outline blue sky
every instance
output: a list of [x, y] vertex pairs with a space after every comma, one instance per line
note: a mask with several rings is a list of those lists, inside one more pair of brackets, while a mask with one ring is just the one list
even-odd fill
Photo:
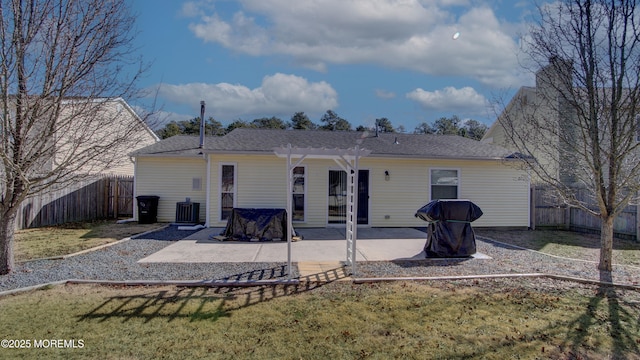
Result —
[[138, 14], [136, 43], [151, 66], [139, 85], [156, 95], [132, 104], [156, 111], [160, 123], [200, 116], [200, 100], [206, 100], [206, 117], [212, 116], [225, 125], [236, 119], [251, 120], [258, 118], [275, 116], [288, 121], [295, 112], [303, 111], [317, 124], [326, 110], [331, 109], [354, 125], [372, 126], [376, 118], [388, 117], [394, 126], [402, 125], [410, 133], [421, 122], [430, 123], [441, 117], [456, 115], [464, 119], [475, 119], [490, 125], [496, 117], [489, 104], [495, 96], [510, 97], [521, 86], [534, 84], [532, 75], [521, 67], [520, 38], [528, 30], [525, 21], [535, 9], [532, 1], [488, 0], [221, 0], [186, 1], [164, 0], [131, 0], [133, 11]]

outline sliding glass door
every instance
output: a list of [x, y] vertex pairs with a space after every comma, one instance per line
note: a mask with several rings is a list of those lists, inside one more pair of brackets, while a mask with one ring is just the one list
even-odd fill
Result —
[[[328, 224], [342, 224], [346, 223], [347, 204], [347, 173], [341, 170], [329, 170], [328, 193]], [[368, 224], [369, 196], [369, 170], [359, 170], [358, 177], [358, 211], [357, 218], [358, 224]]]

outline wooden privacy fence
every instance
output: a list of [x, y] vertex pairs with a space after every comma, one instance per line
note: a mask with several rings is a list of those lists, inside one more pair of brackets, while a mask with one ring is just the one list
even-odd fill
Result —
[[[531, 202], [532, 206], [531, 223], [532, 228], [541, 227], [555, 227], [573, 231], [595, 233], [600, 233], [601, 219], [591, 215], [582, 209], [568, 206], [561, 204], [559, 200], [555, 198], [553, 189], [549, 187], [539, 186], [532, 186], [531, 191]], [[634, 205], [629, 205], [624, 210], [614, 221], [614, 236], [620, 238], [634, 239], [636, 240], [640, 239], [640, 223], [639, 219], [638, 206]], [[578, 189], [577, 194], [578, 200], [586, 202], [595, 209], [596, 205], [594, 201], [590, 200], [588, 191], [585, 189]]]
[[47, 226], [71, 222], [88, 221], [102, 219], [110, 219], [133, 216], [133, 177], [120, 177], [104, 177], [75, 183], [64, 188], [53, 190], [30, 197], [21, 205], [16, 222], [17, 229]]

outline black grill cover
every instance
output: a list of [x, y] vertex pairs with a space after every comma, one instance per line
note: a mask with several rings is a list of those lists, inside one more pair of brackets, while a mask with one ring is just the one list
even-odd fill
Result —
[[284, 240], [287, 238], [287, 218], [285, 209], [265, 209], [243, 208], [234, 208], [228, 221], [225, 229], [222, 235], [232, 240], [247, 241], [256, 240], [261, 241]]
[[428, 229], [427, 240], [424, 249], [428, 257], [467, 257], [473, 255], [476, 251], [475, 236], [472, 228], [470, 222], [474, 221], [481, 217], [483, 213], [479, 207], [470, 201], [464, 200], [434, 200], [418, 210], [415, 216], [429, 222]]

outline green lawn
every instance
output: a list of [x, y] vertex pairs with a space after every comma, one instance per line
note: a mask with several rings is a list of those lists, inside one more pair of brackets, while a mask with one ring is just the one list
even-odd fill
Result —
[[[572, 359], [615, 358], [640, 358], [639, 294], [633, 292], [599, 293], [594, 289], [574, 288], [560, 291], [524, 286], [529, 280], [489, 280], [428, 283], [394, 283], [355, 285], [348, 282], [338, 282], [325, 285], [271, 286], [236, 289], [153, 287], [116, 287], [67, 285], [1, 298], [2, 320], [1, 338], [30, 340], [32, 349], [0, 349], [0, 359], [16, 358], [187, 359], [203, 358], [220, 359], [410, 359], [441, 358], [525, 359], [544, 358]], [[83, 347], [74, 349], [33, 348], [35, 343], [44, 339], [82, 340]]]
[[162, 227], [162, 224], [141, 224], [135, 223], [117, 224], [115, 220], [102, 221], [79, 223], [73, 223], [52, 227], [47, 227], [19, 230], [16, 233], [14, 252], [17, 261], [24, 261], [34, 259], [67, 255], [76, 252], [113, 242], [137, 234]]
[[[475, 229], [476, 235], [485, 236], [506, 243], [539, 251], [556, 256], [560, 256], [597, 262], [599, 258], [600, 240], [599, 235], [587, 234], [557, 230], [515, 230], [507, 231], [487, 230], [481, 229]], [[613, 248], [613, 261], [617, 264], [640, 266], [640, 241], [619, 239], [615, 238]]]
[[[619, 290], [615, 292], [572, 284], [566, 290], [542, 286], [555, 281], [540, 279], [515, 279], [435, 282], [409, 282], [357, 285], [347, 282], [242, 288], [115, 287], [80, 285], [59, 286], [0, 298], [1, 321], [0, 334], [2, 339], [21, 340], [10, 344], [30, 346], [26, 349], [0, 348], [0, 359], [24, 358], [183, 359], [187, 358], [240, 359], [393, 359], [453, 358], [514, 359], [640, 359], [640, 292]], [[66, 254], [154, 228], [158, 223], [145, 228], [135, 224], [94, 223], [53, 228], [22, 231], [16, 243], [18, 249], [22, 248], [22, 259]], [[490, 232], [478, 231], [479, 235], [557, 255], [597, 260], [597, 237], [556, 231]], [[616, 241], [614, 256], [618, 261], [638, 264], [638, 243]], [[64, 346], [64, 341], [79, 348], [55, 349], [51, 344]]]

